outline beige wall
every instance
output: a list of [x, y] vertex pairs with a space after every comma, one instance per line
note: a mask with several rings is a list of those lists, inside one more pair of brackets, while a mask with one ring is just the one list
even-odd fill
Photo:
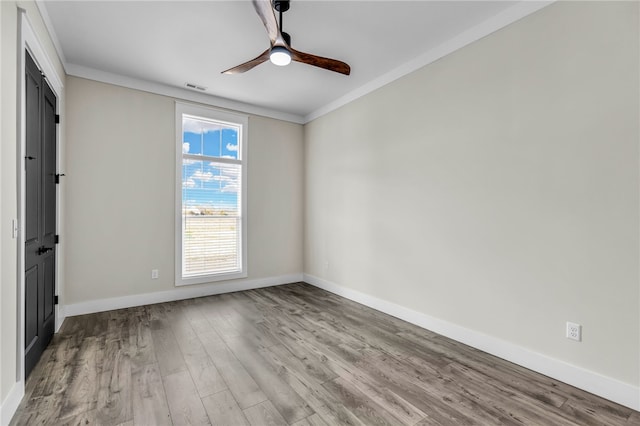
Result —
[[[300, 273], [305, 272], [631, 384], [638, 385], [640, 350], [638, 270], [639, 216], [638, 126], [638, 3], [557, 3], [305, 126], [251, 115], [249, 141], [249, 279]], [[174, 99], [71, 77], [65, 81], [67, 108], [62, 121], [68, 123], [63, 208], [68, 230], [62, 233], [66, 256], [62, 278], [65, 304], [174, 289]], [[10, 236], [10, 220], [16, 217], [16, 4], [25, 8], [56, 69], [65, 77], [34, 2], [1, 1], [0, 6], [0, 196], [0, 402], [5, 399], [16, 380], [16, 242]], [[563, 338], [567, 320], [584, 324], [584, 342], [577, 344]], [[150, 269], [160, 268], [160, 280], [150, 280]]]
[[32, 27], [59, 76], [64, 81], [64, 71], [35, 3], [31, 1], [16, 1], [2, 0], [0, 4], [0, 41], [1, 45], [0, 74], [1, 111], [0, 120], [0, 249], [1, 257], [0, 272], [0, 403], [4, 401], [16, 382], [17, 328], [18, 321], [17, 302], [18, 298], [17, 269], [18, 250], [17, 241], [11, 237], [11, 220], [18, 218], [17, 168], [17, 113], [16, 109], [17, 95], [17, 81], [18, 7], [24, 8]]
[[[558, 2], [504, 29], [306, 125], [305, 130], [305, 273], [400, 305], [636, 386], [640, 375], [639, 236], [639, 62], [638, 3]], [[566, 320], [583, 324], [583, 343], [577, 343], [564, 338]]]
[[[3, 255], [6, 237], [2, 231], [4, 227], [0, 227], [0, 405], [4, 401], [13, 383], [8, 377], [12, 376], [10, 354], [5, 355], [5, 351], [10, 352], [12, 347], [15, 352], [15, 344], [5, 343], [5, 338], [15, 340], [15, 329], [10, 328], [16, 324], [11, 318], [11, 306], [7, 302], [11, 295], [10, 281], [12, 276], [4, 273], [6, 266]], [[0, 56], [0, 194], [2, 202], [0, 209], [0, 224], [5, 223], [4, 198], [11, 195], [5, 193], [3, 183], [6, 179], [4, 175], [4, 164], [7, 153], [5, 147], [9, 145], [5, 140], [10, 140], [11, 136], [7, 123], [12, 120], [11, 109], [7, 109], [10, 105], [8, 79], [10, 75], [10, 58], [5, 59], [4, 54]], [[0, 2], [0, 51], [5, 53], [5, 47], [11, 52], [10, 46], [4, 46], [10, 41], [10, 22], [4, 22], [9, 15], [9, 11], [5, 11], [4, 5]], [[15, 377], [15, 365], [12, 373]]]
[[2, 38], [1, 42], [2, 60], [1, 80], [2, 106], [0, 161], [1, 196], [0, 217], [0, 246], [1, 254], [0, 279], [1, 291], [0, 300], [1, 366], [0, 401], [4, 401], [16, 381], [17, 325], [17, 240], [13, 239], [11, 233], [11, 220], [17, 218], [16, 161], [17, 152], [16, 135], [16, 75], [17, 63], [16, 56], [17, 34], [17, 13], [16, 4], [12, 2], [0, 2], [2, 13]]
[[[66, 209], [67, 231], [65, 236], [67, 251], [65, 299], [68, 305], [99, 299], [136, 295], [175, 289], [174, 283], [175, 99], [74, 77], [67, 77], [67, 120]], [[248, 279], [272, 277], [302, 273], [302, 190], [302, 163], [303, 157], [302, 126], [251, 115], [249, 124], [248, 183]], [[159, 280], [150, 280], [151, 269], [159, 269]]]

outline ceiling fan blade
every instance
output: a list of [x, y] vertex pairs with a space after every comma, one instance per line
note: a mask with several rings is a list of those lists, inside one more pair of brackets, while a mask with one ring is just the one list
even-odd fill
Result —
[[346, 75], [350, 75], [350, 66], [344, 62], [333, 59], [318, 56], [302, 52], [297, 51], [291, 48], [288, 48], [292, 55], [292, 60], [311, 65]]
[[269, 60], [270, 49], [268, 49], [257, 57], [249, 61], [235, 67], [229, 69], [222, 72], [224, 74], [236, 74], [243, 73], [268, 60]]
[[257, 13], [261, 19], [266, 29], [272, 45], [274, 45], [279, 38], [281, 38], [277, 20], [275, 16], [271, 0], [253, 0], [252, 2], [255, 9]]

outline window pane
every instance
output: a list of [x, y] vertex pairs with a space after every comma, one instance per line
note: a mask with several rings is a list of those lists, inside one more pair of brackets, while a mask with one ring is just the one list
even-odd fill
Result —
[[241, 165], [211, 162], [202, 160], [183, 159], [182, 173], [183, 239], [183, 277], [228, 272], [241, 271], [241, 243], [240, 232], [241, 208], [239, 195], [241, 184]]
[[239, 159], [238, 152], [239, 145], [238, 140], [239, 132], [239, 128], [236, 126], [195, 117], [185, 115], [183, 118], [183, 153], [186, 154], [235, 159]]
[[247, 277], [246, 193], [246, 166], [245, 159], [248, 117], [193, 105], [176, 102], [177, 148], [176, 239], [176, 285], [187, 285]]
[[239, 235], [240, 217], [226, 217], [206, 215], [202, 216], [184, 215], [183, 220], [184, 231], [183, 248], [183, 277], [189, 277], [219, 273], [240, 271], [239, 246]]
[[192, 210], [197, 209], [196, 214], [211, 214], [214, 210], [223, 214], [239, 214], [240, 207], [239, 202], [240, 178], [241, 165], [237, 164], [230, 164], [211, 162], [205, 160], [183, 159], [182, 173], [183, 191], [182, 196], [183, 206]]

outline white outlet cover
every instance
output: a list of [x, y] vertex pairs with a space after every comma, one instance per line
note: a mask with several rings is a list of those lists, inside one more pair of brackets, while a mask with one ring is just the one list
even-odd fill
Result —
[[574, 340], [579, 342], [582, 340], [581, 337], [581, 331], [582, 326], [579, 324], [570, 322], [566, 322], [566, 337], [569, 339]]

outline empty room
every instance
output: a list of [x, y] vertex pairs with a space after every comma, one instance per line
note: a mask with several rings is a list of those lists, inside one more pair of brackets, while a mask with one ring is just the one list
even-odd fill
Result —
[[640, 1], [205, 0], [201, 1], [1, 0], [0, 9], [0, 425], [296, 425], [640, 425]]

